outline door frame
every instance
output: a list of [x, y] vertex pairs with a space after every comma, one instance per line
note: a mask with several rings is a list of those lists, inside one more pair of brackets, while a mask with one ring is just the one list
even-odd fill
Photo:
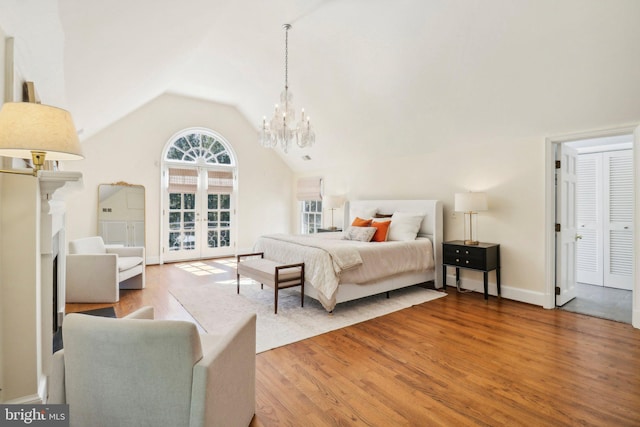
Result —
[[[234, 255], [237, 250], [238, 236], [237, 236], [239, 228], [238, 221], [239, 179], [239, 167], [236, 154], [230, 142], [219, 133], [209, 128], [203, 127], [188, 127], [176, 133], [168, 139], [161, 154], [160, 161], [155, 164], [159, 167], [159, 198], [160, 202], [158, 227], [159, 233], [159, 240], [158, 244], [159, 254], [159, 264], [162, 265], [165, 261], [164, 251], [166, 234], [165, 223], [165, 207], [167, 195], [168, 175], [168, 169], [172, 166], [180, 168], [191, 168], [198, 169], [200, 174], [200, 168], [207, 170], [228, 169], [233, 171], [232, 214], [232, 223], [230, 229], [235, 243], [230, 247], [229, 256]], [[208, 164], [199, 159], [195, 162], [183, 162], [179, 160], [166, 160], [167, 152], [175, 141], [182, 136], [187, 135], [193, 133], [201, 133], [212, 137], [222, 144], [230, 158], [230, 163], [216, 164]], [[202, 184], [198, 180], [198, 189]], [[184, 260], [187, 261], [193, 260], [190, 258]], [[166, 262], [177, 262], [173, 260]]]
[[628, 125], [608, 129], [553, 136], [545, 138], [545, 283], [544, 308], [551, 309], [555, 308], [555, 273], [556, 269], [555, 254], [555, 213], [556, 209], [555, 192], [555, 144], [579, 140], [633, 134], [634, 190], [634, 246], [633, 285], [632, 296], [633, 303], [632, 310], [632, 326], [640, 329], [640, 286], [637, 280], [637, 272], [640, 267], [640, 230], [638, 226], [640, 210], [640, 158], [640, 122]]

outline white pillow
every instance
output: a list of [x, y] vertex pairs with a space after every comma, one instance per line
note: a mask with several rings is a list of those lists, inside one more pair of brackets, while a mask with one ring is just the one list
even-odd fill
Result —
[[377, 229], [376, 227], [365, 227], [349, 226], [345, 232], [343, 238], [345, 240], [352, 240], [366, 242], [370, 242]]
[[420, 229], [421, 223], [425, 216], [425, 213], [399, 212], [395, 212], [391, 218], [391, 223], [387, 240], [390, 241], [408, 241], [415, 240]]

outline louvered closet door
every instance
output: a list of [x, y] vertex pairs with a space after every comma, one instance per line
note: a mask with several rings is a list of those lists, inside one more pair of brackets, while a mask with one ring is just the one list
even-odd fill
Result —
[[603, 286], [603, 212], [602, 189], [602, 153], [594, 153], [592, 154], [582, 154], [578, 156], [577, 179], [577, 193], [576, 197], [577, 209], [577, 234], [582, 237], [578, 239], [577, 248], [577, 281], [581, 283]]
[[603, 159], [605, 176], [609, 181], [609, 185], [604, 187], [605, 203], [605, 226], [604, 257], [605, 269], [604, 282], [605, 286], [631, 290], [633, 286], [632, 274], [633, 268], [633, 159], [631, 150], [604, 153]]

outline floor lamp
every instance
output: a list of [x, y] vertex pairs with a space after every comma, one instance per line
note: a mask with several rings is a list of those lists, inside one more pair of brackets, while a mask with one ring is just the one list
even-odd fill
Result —
[[478, 214], [476, 212], [488, 210], [488, 205], [486, 193], [482, 192], [469, 192], [465, 193], [455, 193], [455, 206], [454, 208], [456, 212], [464, 212], [466, 221], [466, 215], [469, 215], [469, 234], [467, 239], [466, 226], [465, 222], [465, 237], [464, 244], [469, 245], [478, 245], [479, 243], [475, 237], [473, 231], [473, 216]]

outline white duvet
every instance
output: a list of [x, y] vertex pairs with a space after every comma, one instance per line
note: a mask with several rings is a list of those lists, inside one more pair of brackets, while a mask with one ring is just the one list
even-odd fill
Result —
[[264, 252], [266, 258], [285, 263], [305, 262], [305, 281], [317, 290], [320, 302], [330, 312], [335, 306], [335, 297], [340, 283], [364, 284], [368, 282], [406, 272], [422, 271], [434, 268], [433, 249], [431, 241], [425, 238], [419, 238], [413, 241], [371, 242], [360, 242], [341, 239], [343, 233], [324, 233], [312, 235], [290, 235], [280, 234], [261, 236], [254, 247], [257, 252]]

